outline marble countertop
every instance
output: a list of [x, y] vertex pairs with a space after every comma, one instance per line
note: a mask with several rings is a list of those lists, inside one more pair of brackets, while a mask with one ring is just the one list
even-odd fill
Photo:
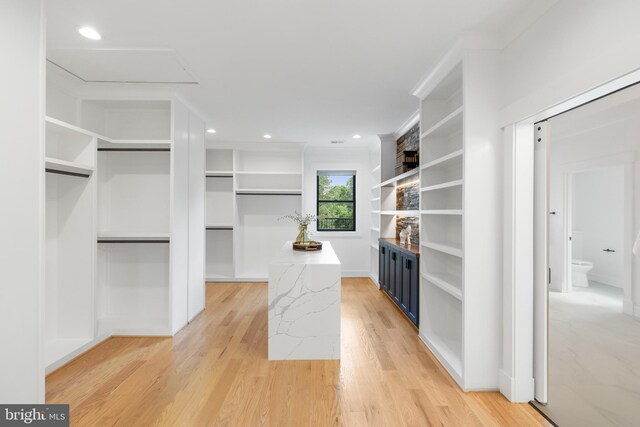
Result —
[[321, 251], [308, 252], [302, 251], [297, 251], [292, 249], [292, 242], [290, 241], [285, 243], [271, 261], [271, 263], [286, 264], [305, 264], [309, 265], [318, 264], [340, 264], [340, 262], [332, 247], [330, 242], [326, 241], [322, 241], [323, 247]]

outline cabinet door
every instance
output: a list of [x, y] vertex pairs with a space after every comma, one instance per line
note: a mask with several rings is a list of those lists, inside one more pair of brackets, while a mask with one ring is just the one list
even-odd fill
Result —
[[395, 285], [393, 293], [393, 298], [396, 304], [400, 305], [400, 302], [402, 294], [402, 290], [403, 260], [403, 256], [401, 252], [396, 252], [395, 275]]
[[413, 257], [411, 259], [407, 259], [406, 268], [403, 275], [408, 276], [406, 280], [408, 293], [407, 304], [407, 314], [414, 324], [418, 327], [419, 293], [419, 267], [417, 258]]
[[412, 257], [407, 255], [403, 255], [402, 260], [402, 282], [400, 300], [400, 307], [408, 316], [410, 308], [410, 287], [411, 273], [410, 269], [412, 261]]
[[384, 278], [384, 287], [383, 289], [387, 292], [389, 291], [391, 283], [391, 277], [390, 273], [391, 265], [391, 252], [389, 247], [385, 245], [384, 262], [385, 267]]
[[394, 250], [390, 247], [387, 248], [389, 261], [388, 263], [389, 267], [387, 274], [387, 279], [388, 283], [387, 292], [392, 298], [395, 293], [396, 283], [396, 274], [395, 274], [398, 255], [397, 251]]
[[379, 284], [382, 289], [386, 288], [386, 278], [385, 263], [385, 259], [386, 247], [384, 246], [380, 243], [379, 246]]

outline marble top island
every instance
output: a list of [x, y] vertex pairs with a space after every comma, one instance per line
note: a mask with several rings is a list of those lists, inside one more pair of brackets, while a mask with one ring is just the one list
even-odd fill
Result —
[[291, 242], [286, 242], [269, 265], [268, 305], [268, 360], [321, 360], [340, 359], [341, 285], [341, 264], [329, 242], [322, 242], [323, 250], [316, 252], [293, 251]]

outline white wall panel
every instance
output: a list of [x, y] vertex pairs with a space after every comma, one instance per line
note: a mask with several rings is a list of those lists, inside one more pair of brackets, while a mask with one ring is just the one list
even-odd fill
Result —
[[188, 320], [190, 321], [205, 308], [205, 303], [205, 221], [205, 123], [191, 112], [189, 119], [189, 201], [188, 205], [189, 213], [189, 251]]
[[0, 227], [3, 243], [0, 247], [0, 267], [3, 277], [0, 287], [0, 335], [3, 339], [0, 354], [0, 403], [44, 403], [44, 370], [41, 323], [44, 310], [43, 294], [44, 264], [44, 126], [44, 65], [45, 61], [44, 22], [41, 0], [7, 0], [0, 2], [0, 49], [7, 60], [2, 70], [2, 95], [0, 99], [0, 114], [4, 119], [0, 130]]

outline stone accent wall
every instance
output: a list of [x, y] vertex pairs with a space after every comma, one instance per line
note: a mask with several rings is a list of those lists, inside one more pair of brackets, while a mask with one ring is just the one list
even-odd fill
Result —
[[408, 185], [401, 186], [396, 189], [396, 210], [419, 210], [419, 183], [415, 181], [415, 183]]

